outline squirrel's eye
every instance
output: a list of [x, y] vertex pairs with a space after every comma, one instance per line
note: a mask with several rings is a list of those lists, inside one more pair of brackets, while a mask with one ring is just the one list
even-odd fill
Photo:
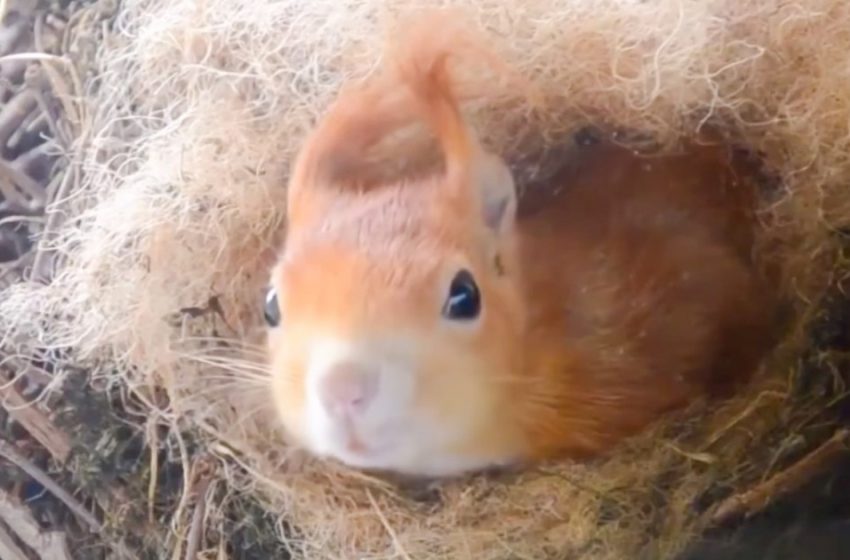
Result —
[[276, 292], [273, 288], [270, 288], [266, 294], [264, 308], [264, 318], [268, 326], [274, 328], [278, 326], [280, 322], [280, 311], [278, 299]]
[[471, 273], [466, 270], [461, 270], [455, 276], [451, 283], [448, 296], [444, 305], [442, 313], [447, 319], [459, 321], [468, 321], [477, 318], [480, 313], [481, 305], [481, 298], [479, 290]]

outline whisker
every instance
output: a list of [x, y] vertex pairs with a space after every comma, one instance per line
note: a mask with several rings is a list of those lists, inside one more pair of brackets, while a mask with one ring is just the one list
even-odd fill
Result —
[[210, 348], [191, 348], [183, 349], [177, 348], [178, 353], [197, 355], [201, 356], [224, 357], [238, 359], [248, 359], [259, 362], [266, 362], [268, 359], [268, 353], [264, 351], [262, 352], [252, 350], [248, 351], [240, 349]]
[[272, 380], [272, 375], [260, 375], [249, 372], [245, 372], [233, 369], [221, 368], [217, 368], [207, 371], [203, 371], [197, 374], [194, 378], [201, 379], [228, 379], [254, 381], [259, 381], [267, 383]]
[[266, 375], [271, 375], [271, 369], [261, 364], [257, 364], [250, 362], [245, 362], [238, 360], [230, 360], [210, 358], [203, 356], [199, 356], [194, 359], [212, 366], [218, 366], [236, 369], [240, 371], [259, 373]]
[[245, 374], [252, 374], [261, 377], [268, 377], [272, 374], [267, 367], [249, 362], [242, 362], [234, 360], [227, 360], [210, 358], [202, 356], [190, 355], [184, 355], [183, 358], [213, 367], [238, 371]]
[[263, 370], [242, 364], [235, 363], [213, 362], [202, 360], [194, 360], [197, 362], [218, 369], [228, 372], [242, 374], [242, 375], [264, 379], [271, 377], [271, 371], [267, 370]]
[[230, 375], [202, 375], [196, 381], [225, 381], [237, 383], [241, 383], [247, 386], [269, 387], [270, 379], [263, 380]]
[[529, 379], [523, 376], [519, 375], [504, 375], [502, 376], [494, 377], [490, 378], [491, 381], [501, 383], [520, 383], [525, 384], [529, 383]]
[[248, 364], [258, 367], [265, 367], [265, 360], [260, 361], [258, 360], [249, 360], [236, 356], [224, 354], [216, 354], [192, 352], [185, 352], [178, 354], [190, 358], [202, 358], [206, 359]]
[[227, 382], [238, 383], [246, 387], [258, 387], [267, 388], [271, 387], [271, 380], [269, 379], [264, 380], [247, 378], [236, 376], [211, 376], [209, 377], [201, 378], [193, 381], [193, 385], [197, 385], [199, 381], [204, 383], [205, 385], [211, 383], [222, 383]]
[[234, 387], [244, 389], [248, 391], [253, 390], [268, 389], [268, 384], [264, 384], [252, 382], [246, 382], [245, 380], [236, 378], [220, 378], [210, 380], [210, 382], [203, 385], [203, 387], [198, 387], [197, 383], [176, 385], [174, 388], [190, 392], [193, 391], [200, 391], [208, 389], [224, 387]]
[[250, 371], [245, 371], [234, 368], [229, 368], [216, 366], [215, 370], [208, 372], [204, 372], [199, 375], [203, 376], [207, 376], [211, 377], [216, 375], [238, 379], [263, 382], [270, 382], [272, 376], [270, 373], [260, 374]]
[[195, 382], [199, 381], [222, 380], [239, 381], [247, 384], [267, 386], [272, 381], [272, 376], [260, 376], [254, 374], [223, 369], [216, 373], [215, 371], [211, 372], [203, 372], [193, 378]]
[[254, 393], [266, 392], [264, 387], [250, 387], [237, 383], [221, 383], [204, 389], [178, 388], [178, 390], [188, 394], [177, 399], [177, 403], [187, 403], [197, 399], [208, 398], [219, 393], [225, 392], [232, 395], [235, 389], [239, 391], [241, 395], [250, 395]]
[[240, 416], [240, 418], [234, 423], [233, 428], [241, 428], [247, 422], [252, 419], [258, 414], [262, 411], [267, 410], [272, 413], [273, 409], [269, 404], [262, 404], [252, 409], [248, 412]]
[[188, 335], [181, 338], [187, 340], [206, 340], [217, 341], [234, 342], [240, 344], [254, 344], [247, 341], [243, 338], [233, 337], [228, 337], [220, 335]]
[[211, 336], [188, 336], [180, 339], [181, 342], [193, 342], [210, 343], [220, 347], [229, 347], [250, 350], [255, 350], [259, 352], [265, 352], [266, 350], [265, 345], [248, 342], [242, 339], [234, 338], [226, 338]]
[[189, 350], [192, 353], [201, 355], [238, 356], [245, 356], [262, 361], [266, 361], [268, 358], [268, 352], [264, 350], [229, 348], [198, 348]]
[[232, 359], [256, 362], [264, 362], [268, 361], [268, 355], [260, 356], [254, 356], [238, 351], [230, 349], [206, 349], [189, 348], [185, 349], [175, 349], [178, 354], [190, 356], [214, 357], [228, 359]]

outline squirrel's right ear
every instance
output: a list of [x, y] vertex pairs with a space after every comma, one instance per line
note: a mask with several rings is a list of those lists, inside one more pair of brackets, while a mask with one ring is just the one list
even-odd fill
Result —
[[296, 223], [307, 223], [319, 214], [327, 203], [338, 191], [357, 183], [354, 171], [372, 146], [389, 133], [411, 122], [413, 118], [410, 92], [398, 87], [396, 82], [391, 75], [379, 75], [368, 82], [349, 86], [342, 91], [312, 132], [306, 139], [294, 162], [288, 188], [287, 212]]
[[478, 157], [474, 159], [475, 172], [473, 176], [478, 194], [482, 216], [485, 226], [496, 235], [500, 236], [510, 230], [514, 224], [517, 208], [517, 197], [514, 179], [508, 167], [500, 157], [490, 152], [479, 150]]

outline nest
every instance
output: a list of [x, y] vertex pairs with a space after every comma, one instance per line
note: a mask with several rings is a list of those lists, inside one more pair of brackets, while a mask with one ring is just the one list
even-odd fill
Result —
[[[697, 405], [624, 444], [613, 456], [590, 464], [556, 463], [523, 472], [424, 485], [400, 485], [312, 459], [284, 446], [260, 378], [260, 293], [280, 232], [287, 167], [309, 129], [344, 82], [370, 74], [380, 58], [385, 30], [417, 3], [398, 0], [357, 2], [126, 0], [119, 5], [98, 1], [80, 10], [78, 41], [64, 45], [66, 83], [83, 89], [65, 95], [74, 134], [67, 144], [75, 195], [55, 197], [39, 249], [53, 258], [3, 291], [0, 309], [4, 352], [30, 364], [50, 362], [51, 387], [60, 386], [70, 373], [85, 368], [91, 389], [120, 397], [126, 419], [148, 440], [145, 499], [154, 550], [193, 557], [200, 550], [218, 551], [232, 527], [232, 504], [250, 504], [251, 518], [271, 518], [276, 541], [291, 557], [514, 558], [673, 557], [710, 526], [758, 509], [777, 489], [791, 487], [846, 448], [847, 432], [835, 431], [845, 400], [843, 338], [818, 326], [838, 324], [823, 313], [839, 304], [827, 296], [842, 285], [847, 268], [842, 233], [850, 224], [850, 66], [850, 5], [841, 0], [813, 0], [804, 4], [773, 0], [501, 2], [457, 0], [471, 19], [489, 31], [504, 57], [541, 89], [546, 106], [532, 113], [507, 92], [469, 109], [486, 143], [507, 156], [528, 188], [546, 177], [548, 165], [577, 129], [601, 123], [629, 132], [622, 141], [650, 142], [665, 151], [709, 125], [759, 155], [766, 171], [763, 247], [774, 255], [793, 316], [786, 339], [766, 362], [760, 379], [746, 394], [716, 407]], [[183, 482], [168, 505], [157, 502], [167, 462], [180, 464]], [[128, 519], [112, 511], [106, 524], [119, 529]]]

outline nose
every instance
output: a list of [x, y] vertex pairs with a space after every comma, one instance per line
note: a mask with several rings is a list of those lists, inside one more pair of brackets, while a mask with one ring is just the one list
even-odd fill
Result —
[[322, 404], [331, 415], [338, 416], [346, 416], [364, 412], [377, 395], [378, 385], [378, 377], [376, 372], [362, 365], [351, 362], [345, 362], [334, 365], [325, 375], [320, 383], [319, 394]]

